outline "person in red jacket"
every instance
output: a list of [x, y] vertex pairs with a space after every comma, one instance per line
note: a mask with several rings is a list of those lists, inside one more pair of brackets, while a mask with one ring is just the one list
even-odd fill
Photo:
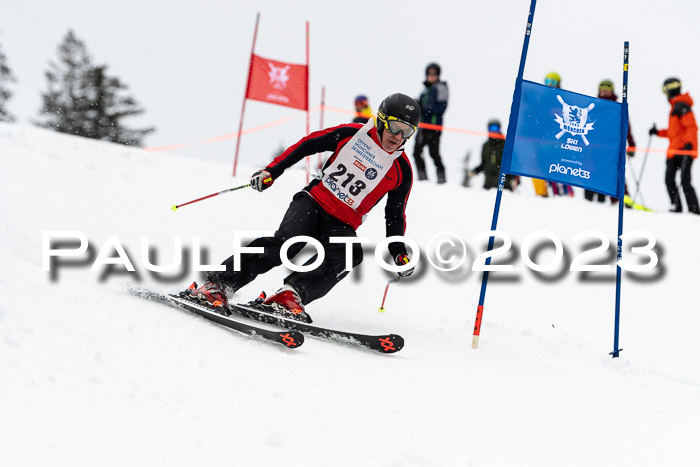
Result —
[[681, 81], [677, 78], [668, 78], [664, 83], [662, 88], [668, 99], [671, 106], [671, 111], [669, 115], [669, 124], [667, 129], [657, 130], [655, 123], [649, 131], [650, 135], [656, 135], [670, 139], [667, 154], [665, 181], [672, 205], [671, 212], [682, 212], [682, 208], [679, 191], [675, 179], [677, 173], [680, 168], [681, 185], [690, 213], [700, 214], [700, 209], [695, 191], [691, 183], [691, 169], [693, 160], [697, 158], [698, 142], [698, 127], [692, 109], [693, 101], [688, 93], [681, 94]]
[[[405, 210], [413, 180], [410, 161], [404, 152], [405, 142], [416, 133], [420, 120], [421, 110], [416, 100], [399, 93], [388, 96], [381, 104], [377, 113], [377, 127], [371, 118], [364, 124], [345, 124], [311, 133], [286, 150], [263, 169], [252, 174], [251, 187], [261, 192], [266, 189], [290, 167], [310, 155], [327, 151], [333, 152], [324, 165], [321, 178], [313, 181], [301, 191], [295, 194], [278, 229], [272, 237], [262, 237], [252, 241], [247, 247], [264, 247], [263, 253], [241, 254], [240, 271], [234, 271], [234, 255], [224, 261], [225, 271], [208, 272], [208, 282], [199, 287], [194, 284], [183, 293], [227, 314], [227, 290], [234, 292], [269, 270], [282, 264], [280, 254], [282, 245], [289, 239], [300, 236], [309, 236], [319, 241], [324, 248], [325, 258], [318, 268], [307, 272], [293, 272], [285, 278], [283, 287], [264, 301], [273, 311], [294, 319], [312, 322], [303, 306], [323, 296], [350, 272], [346, 268], [346, 244], [330, 243], [330, 237], [354, 237], [365, 216], [386, 195], [385, 221], [387, 237], [405, 235]], [[387, 246], [396, 265], [403, 266], [411, 261], [404, 242], [392, 242]], [[352, 243], [352, 268], [362, 262], [362, 249], [359, 243]], [[287, 255], [290, 259], [301, 251], [306, 243], [298, 242], [289, 247]], [[398, 274], [405, 277], [413, 274], [413, 267]]]

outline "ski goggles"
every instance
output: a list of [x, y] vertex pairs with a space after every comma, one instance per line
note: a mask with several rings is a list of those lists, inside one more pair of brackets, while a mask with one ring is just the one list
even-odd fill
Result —
[[387, 116], [386, 118], [380, 118], [385, 124], [389, 132], [394, 135], [401, 134], [402, 139], [407, 140], [411, 138], [415, 133], [417, 131], [417, 127], [395, 117], [391, 116]]
[[500, 131], [500, 125], [493, 124], [488, 126], [488, 132], [491, 133], [499, 133]]
[[559, 82], [557, 79], [553, 78], [545, 78], [544, 83], [545, 85], [550, 86], [556, 86], [560, 83]]

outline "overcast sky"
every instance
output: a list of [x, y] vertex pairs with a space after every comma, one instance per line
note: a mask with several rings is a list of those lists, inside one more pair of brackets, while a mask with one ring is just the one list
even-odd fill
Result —
[[[326, 85], [327, 105], [351, 109], [355, 94], [367, 94], [375, 111], [383, 96], [399, 91], [417, 97], [428, 61], [439, 62], [451, 93], [445, 121], [447, 126], [481, 131], [492, 116], [507, 122], [530, 0], [454, 1], [257, 1], [203, 0], [195, 2], [152, 0], [98, 1], [94, 0], [24, 1], [1, 0], [0, 44], [18, 81], [10, 86], [15, 95], [7, 107], [25, 124], [38, 115], [48, 61], [55, 60], [57, 46], [70, 27], [84, 41], [96, 62], [109, 65], [108, 71], [123, 80], [147, 112], [131, 121], [131, 126], [157, 126], [157, 132], [146, 139], [147, 147], [196, 142], [237, 131], [256, 14], [261, 13], [256, 54], [283, 61], [305, 62], [305, 21], [310, 21], [310, 99], [313, 106], [320, 102], [321, 86]], [[623, 41], [630, 40], [630, 119], [639, 146], [646, 145], [650, 123], [666, 124], [668, 107], [660, 88], [664, 78], [677, 74], [691, 94], [700, 95], [700, 34], [698, 27], [700, 8], [695, 1], [539, 0], [524, 78], [540, 82], [548, 71], [560, 72], [564, 89], [595, 95], [599, 80], [611, 77], [620, 93]], [[253, 165], [266, 165], [277, 146], [293, 144], [305, 132], [304, 113], [258, 102], [248, 101], [245, 128], [290, 116], [300, 117], [285, 124], [243, 138], [241, 160]], [[216, 143], [191, 145], [175, 153], [222, 160], [232, 159], [235, 139]], [[484, 138], [460, 134], [446, 134], [443, 157], [453, 162], [460, 160], [468, 148], [477, 150]], [[325, 127], [349, 120], [346, 114], [326, 113]], [[319, 128], [319, 113], [311, 114], [311, 130]], [[665, 147], [665, 141], [657, 140], [657, 147]]]

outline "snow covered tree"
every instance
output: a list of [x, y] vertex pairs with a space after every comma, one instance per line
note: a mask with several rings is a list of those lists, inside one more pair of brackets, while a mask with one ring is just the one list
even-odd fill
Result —
[[64, 133], [129, 145], [141, 146], [143, 138], [149, 133], [153, 132], [154, 128], [134, 129], [123, 126], [122, 118], [142, 114], [144, 111], [133, 97], [123, 94], [129, 88], [116, 77], [110, 77], [106, 72], [107, 65], [95, 65], [83, 42], [76, 37], [73, 31], [69, 31], [58, 48], [58, 63], [49, 61], [49, 69], [46, 73], [48, 91], [42, 95], [43, 99], [42, 118], [37, 124]]
[[2, 50], [0, 45], [0, 121], [11, 123], [15, 120], [14, 116], [10, 114], [6, 107], [7, 103], [13, 94], [7, 87], [7, 83], [15, 81], [15, 79], [7, 62], [6, 56]]
[[143, 138], [148, 134], [153, 132], [154, 128], [140, 129], [126, 128], [121, 122], [122, 118], [143, 114], [143, 109], [139, 108], [137, 101], [131, 96], [123, 95], [122, 91], [126, 91], [128, 87], [115, 77], [111, 77], [106, 74], [106, 66], [97, 66], [88, 72], [86, 79], [87, 83], [88, 105], [87, 111], [89, 132], [94, 135], [93, 138], [130, 145], [141, 146]]

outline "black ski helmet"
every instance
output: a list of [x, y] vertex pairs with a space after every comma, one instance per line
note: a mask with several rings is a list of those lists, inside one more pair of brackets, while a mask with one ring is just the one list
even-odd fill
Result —
[[425, 71], [426, 75], [427, 75], [430, 70], [435, 70], [438, 76], [439, 77], [441, 73], [441, 68], [437, 63], [433, 62], [429, 64], [428, 64]]
[[420, 124], [421, 116], [421, 109], [417, 102], [412, 98], [404, 94], [396, 93], [385, 98], [381, 103], [378, 109], [377, 116], [377, 129], [379, 138], [381, 139], [386, 123], [387, 117], [391, 116], [404, 121], [416, 127]]
[[678, 78], [670, 77], [664, 81], [662, 89], [669, 99], [676, 96], [680, 94], [681, 90], [681, 82]]

